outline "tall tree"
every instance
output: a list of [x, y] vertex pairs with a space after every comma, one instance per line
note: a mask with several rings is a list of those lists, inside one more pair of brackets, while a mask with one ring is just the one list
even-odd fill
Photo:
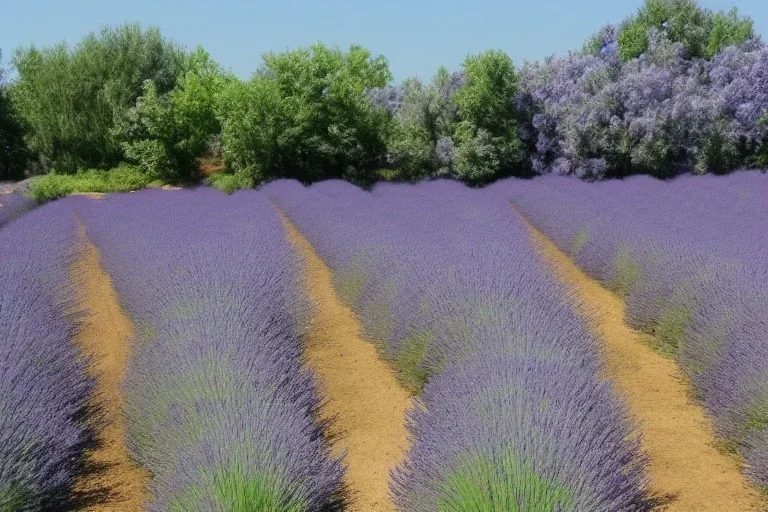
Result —
[[91, 33], [72, 49], [65, 42], [41, 49], [34, 46], [17, 50], [13, 60], [19, 75], [13, 90], [14, 102], [27, 128], [26, 138], [28, 145], [47, 171], [72, 172], [81, 167], [111, 167], [123, 158], [123, 149], [113, 130], [143, 91], [144, 82], [151, 79], [160, 94], [171, 90], [183, 69], [184, 53], [178, 46], [164, 39], [157, 28], [142, 29], [139, 24], [132, 23], [112, 28], [106, 26], [97, 34]]

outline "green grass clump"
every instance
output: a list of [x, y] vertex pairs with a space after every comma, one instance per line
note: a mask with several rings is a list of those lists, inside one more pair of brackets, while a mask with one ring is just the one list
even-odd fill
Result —
[[38, 177], [31, 181], [29, 189], [29, 194], [32, 199], [41, 203], [53, 200], [73, 194], [82, 193], [104, 193], [125, 192], [149, 187], [162, 185], [162, 183], [153, 180], [135, 166], [124, 165], [110, 170], [84, 170], [72, 175], [52, 174]]
[[611, 288], [625, 296], [641, 276], [641, 272], [639, 267], [632, 256], [630, 251], [626, 246], [619, 249], [614, 260], [613, 277], [611, 284]]
[[746, 433], [748, 434], [752, 432], [764, 429], [768, 424], [768, 399], [763, 398], [750, 406], [747, 412], [747, 420], [745, 425]]
[[254, 182], [240, 173], [216, 173], [207, 178], [207, 183], [211, 186], [227, 194], [231, 194], [238, 190], [253, 188]]
[[336, 288], [337, 292], [343, 303], [351, 308], [356, 307], [358, 299], [368, 279], [368, 272], [366, 265], [365, 258], [358, 255], [349, 265], [337, 272], [335, 280]]
[[205, 488], [197, 487], [189, 488], [171, 504], [170, 510], [174, 512], [185, 512], [199, 509], [200, 503], [207, 502], [206, 498], [212, 498], [224, 511], [237, 512], [308, 512], [309, 508], [307, 504], [294, 489], [284, 484], [279, 476], [269, 475], [247, 475], [236, 465], [228, 470], [221, 470], [205, 475]]
[[575, 257], [579, 253], [588, 241], [589, 239], [589, 230], [586, 228], [581, 228], [577, 233], [572, 242], [570, 250], [570, 255]]
[[0, 490], [0, 512], [15, 512], [19, 510], [31, 509], [33, 501], [30, 492], [20, 485], [12, 484]]
[[491, 512], [510, 512], [553, 511], [567, 508], [572, 502], [571, 494], [566, 486], [551, 478], [544, 477], [536, 473], [530, 462], [523, 462], [510, 451], [501, 456], [499, 460], [490, 460], [487, 456], [478, 455], [467, 460], [444, 481], [437, 509], [442, 512], [478, 511]]
[[691, 307], [688, 305], [676, 305], [668, 308], [658, 319], [655, 331], [655, 336], [658, 344], [658, 348], [664, 355], [673, 355], [677, 353], [680, 347], [685, 341], [685, 334], [691, 314]]
[[429, 376], [427, 371], [423, 368], [422, 364], [426, 356], [429, 344], [434, 338], [434, 333], [426, 328], [415, 332], [403, 341], [395, 363], [398, 370], [398, 375], [404, 387], [415, 394], [420, 393], [427, 381]]
[[379, 180], [393, 182], [400, 181], [402, 178], [402, 174], [399, 170], [393, 169], [380, 169], [374, 172], [374, 174]]

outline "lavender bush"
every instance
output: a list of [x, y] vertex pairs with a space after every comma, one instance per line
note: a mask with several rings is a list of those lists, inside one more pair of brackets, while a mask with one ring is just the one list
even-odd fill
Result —
[[526, 228], [514, 217], [507, 203], [493, 193], [468, 189], [454, 182], [436, 182], [412, 186], [379, 184], [370, 194], [339, 183], [322, 183], [310, 188], [286, 181], [272, 183], [263, 190], [286, 211], [334, 272], [338, 292], [360, 317], [367, 335], [393, 363], [403, 384], [420, 394], [420, 404], [408, 415], [413, 444], [405, 462], [395, 471], [393, 490], [399, 509], [410, 511], [457, 510], [553, 510], [586, 511], [649, 510], [643, 459], [619, 399], [599, 377], [598, 349], [561, 285], [550, 275], [529, 240]]
[[16, 193], [12, 193], [8, 194], [0, 194], [0, 227], [8, 223], [34, 207], [36, 203], [22, 194]]
[[134, 458], [152, 473], [150, 510], [272, 510], [299, 511], [332, 510], [342, 506], [340, 461], [331, 457], [316, 414], [319, 400], [311, 374], [302, 365], [300, 339], [307, 326], [308, 306], [299, 286], [299, 261], [288, 244], [281, 222], [271, 204], [257, 192], [241, 192], [229, 197], [207, 188], [193, 191], [145, 191], [95, 202], [83, 211], [91, 237], [97, 243], [123, 303], [134, 322], [138, 332], [125, 382], [128, 445]]
[[589, 179], [640, 173], [668, 177], [687, 172], [704, 173], [723, 173], [754, 162], [765, 152], [766, 130], [761, 120], [768, 112], [768, 91], [765, 78], [768, 62], [768, 51], [763, 43], [752, 39], [735, 46], [727, 46], [710, 60], [691, 57], [683, 43], [672, 41], [667, 30], [648, 29], [643, 54], [624, 63], [619, 57], [620, 43], [616, 41], [616, 30], [608, 25], [600, 34], [600, 50], [525, 65], [520, 73], [520, 92], [517, 97], [518, 107], [527, 121], [521, 129], [521, 135], [531, 148], [531, 166], [536, 173], [570, 174]]
[[762, 486], [768, 486], [768, 444], [768, 358], [766, 332], [768, 313], [768, 232], [763, 224], [768, 195], [768, 179], [759, 172], [742, 171], [727, 177], [681, 177], [668, 184], [645, 177], [589, 185], [570, 179], [552, 177], [528, 182], [512, 181], [496, 183], [494, 189], [513, 200], [517, 208], [558, 245], [570, 253], [583, 269], [626, 296], [628, 321], [635, 327], [654, 333], [662, 349], [676, 356], [693, 385], [694, 391], [714, 417], [717, 433], [747, 457], [749, 474]]
[[86, 373], [86, 362], [73, 342], [77, 321], [68, 267], [76, 250], [75, 219], [71, 209], [72, 199], [41, 208], [0, 229], [0, 384], [0, 511], [63, 510], [72, 504], [72, 486], [84, 463], [84, 452], [93, 442], [93, 435], [85, 420], [91, 412], [89, 401], [95, 385]]

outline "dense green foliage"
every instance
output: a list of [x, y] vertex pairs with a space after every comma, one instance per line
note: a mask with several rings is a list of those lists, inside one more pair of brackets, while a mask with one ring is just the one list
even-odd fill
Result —
[[387, 146], [389, 163], [398, 170], [393, 172], [393, 177], [415, 180], [430, 176], [450, 174], [452, 168], [450, 155], [442, 155], [438, 149], [440, 142], [450, 140], [457, 115], [451, 96], [456, 88], [459, 76], [450, 74], [446, 68], [441, 67], [430, 84], [425, 85], [415, 78], [406, 79], [401, 88], [402, 98], [388, 98], [389, 94], [396, 91], [383, 90], [379, 107], [393, 109], [392, 117], [387, 124]]
[[0, 181], [18, 179], [23, 178], [26, 159], [26, 152], [23, 137], [22, 127], [14, 108], [5, 79], [5, 70], [0, 66]]
[[203, 49], [199, 48], [186, 58], [185, 71], [178, 79], [175, 88], [166, 94], [161, 94], [156, 83], [151, 80], [144, 81], [142, 94], [136, 101], [136, 105], [128, 110], [122, 122], [118, 124], [115, 134], [122, 143], [126, 158], [135, 163], [149, 176], [168, 182], [188, 181], [195, 178], [198, 171], [196, 159], [210, 151], [210, 146], [221, 131], [221, 127], [215, 113], [215, 106], [219, 92], [231, 78], [223, 74], [220, 68]]
[[512, 60], [503, 51], [489, 51], [480, 55], [467, 57], [463, 66], [467, 84], [455, 93], [454, 99], [459, 113], [459, 122], [454, 132], [457, 145], [455, 165], [458, 177], [471, 182], [481, 182], [511, 174], [523, 159], [522, 147], [517, 130], [515, 100], [517, 89], [517, 80]]
[[80, 171], [75, 174], [50, 174], [32, 179], [29, 188], [29, 195], [38, 202], [44, 202], [57, 199], [75, 193], [102, 193], [125, 192], [145, 188], [151, 186], [160, 186], [162, 182], [154, 181], [137, 167], [125, 164], [110, 170], [95, 169]]
[[433, 176], [451, 176], [473, 183], [485, 182], [502, 176], [519, 173], [524, 154], [518, 134], [515, 100], [518, 88], [514, 66], [508, 55], [501, 51], [488, 51], [481, 54], [469, 56], [464, 61], [461, 72], [450, 74], [446, 68], [440, 68], [430, 84], [424, 85], [416, 78], [407, 79], [401, 87], [374, 91], [372, 101], [381, 109], [390, 113], [387, 142], [389, 162], [400, 171], [399, 178], [412, 180]]
[[623, 60], [627, 61], [638, 57], [649, 48], [649, 29], [654, 28], [660, 31], [665, 31], [671, 41], [682, 43], [688, 58], [711, 58], [727, 46], [740, 44], [754, 37], [752, 19], [740, 17], [736, 9], [726, 12], [716, 12], [702, 8], [693, 0], [646, 0], [645, 5], [633, 16], [624, 21], [618, 33], [619, 52]]
[[27, 144], [45, 170], [68, 173], [81, 168], [109, 168], [123, 160], [122, 146], [114, 132], [115, 122], [120, 122], [142, 93], [145, 80], [151, 80], [160, 94], [173, 89], [184, 62], [182, 49], [164, 39], [157, 28], [142, 30], [138, 24], [128, 24], [114, 28], [104, 28], [97, 34], [91, 33], [72, 49], [65, 43], [41, 49], [34, 46], [17, 50], [13, 60], [19, 76], [12, 89], [14, 103], [25, 124]]
[[352, 46], [347, 53], [317, 43], [308, 49], [300, 49], [279, 54], [267, 53], [263, 65], [249, 82], [232, 82], [224, 91], [218, 110], [222, 126], [222, 151], [226, 162], [246, 178], [254, 182], [282, 177], [295, 178], [305, 181], [337, 177], [360, 180], [381, 164], [379, 156], [383, 153], [382, 128], [384, 116], [372, 108], [364, 93], [371, 88], [384, 86], [391, 78], [387, 61], [382, 57], [372, 58], [370, 53], [362, 47]]
[[353, 44], [347, 51], [321, 44], [280, 53], [267, 53], [253, 77], [244, 81], [223, 70], [202, 47], [188, 52], [163, 37], [158, 29], [129, 24], [93, 32], [71, 48], [65, 42], [47, 48], [18, 48], [12, 61], [19, 77], [4, 87], [0, 69], [0, 179], [16, 179], [46, 171], [64, 175], [84, 169], [111, 169], [128, 162], [148, 180], [186, 184], [203, 178], [227, 193], [278, 178], [295, 178], [307, 183], [337, 177], [365, 185], [381, 180], [391, 181], [449, 177], [480, 185], [502, 177], [547, 173], [573, 174], [592, 180], [642, 172], [666, 178], [683, 172], [724, 173], [743, 166], [768, 167], [768, 120], [768, 90], [764, 85], [768, 70], [768, 48], [754, 33], [752, 20], [733, 11], [703, 9], [693, 0], [646, 0], [644, 6], [616, 27], [608, 25], [588, 40], [581, 52], [516, 68], [508, 55], [498, 49], [468, 56], [456, 73], [441, 66], [430, 82], [411, 77], [393, 86], [387, 60]]

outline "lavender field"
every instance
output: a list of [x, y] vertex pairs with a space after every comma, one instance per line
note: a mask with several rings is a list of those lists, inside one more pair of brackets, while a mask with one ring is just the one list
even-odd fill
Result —
[[[21, 196], [0, 197], [0, 511], [73, 510], [222, 511], [539, 511], [762, 510], [768, 481], [768, 176], [741, 170], [728, 176], [684, 176], [667, 182], [644, 176], [591, 184], [564, 176], [503, 180], [479, 189], [449, 179], [407, 184], [380, 183], [367, 190], [336, 179], [307, 186], [289, 179], [228, 195], [207, 187], [66, 198], [36, 208]], [[78, 266], [89, 243], [98, 251], [97, 264], [131, 328], [123, 343], [96, 356], [77, 341], [88, 327], [116, 325], [97, 300], [81, 300], [97, 275]], [[389, 396], [390, 391], [409, 397], [406, 414], [377, 402], [379, 412], [403, 428], [404, 443], [363, 412], [330, 413], [335, 403]], [[392, 380], [371, 375], [348, 383], [342, 396], [333, 380], [344, 381], [345, 367], [323, 367], [320, 350], [367, 365], [366, 349]], [[104, 407], [106, 372], [99, 358], [120, 359], [119, 408]], [[388, 465], [383, 469], [358, 454], [388, 451]], [[138, 472], [118, 470], [115, 453], [124, 453]], [[385, 481], [385, 498], [371, 498], [374, 482]], [[131, 487], [109, 488], [119, 479], [136, 479]], [[647, 386], [649, 367], [663, 376]], [[326, 306], [333, 301], [333, 316], [321, 316]], [[120, 435], [102, 435], [119, 423]], [[669, 399], [685, 405], [669, 410]]]

